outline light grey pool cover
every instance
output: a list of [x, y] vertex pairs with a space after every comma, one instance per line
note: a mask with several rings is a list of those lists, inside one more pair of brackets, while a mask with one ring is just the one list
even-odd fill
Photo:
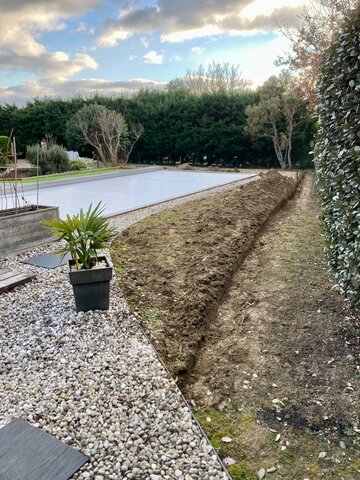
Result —
[[[42, 187], [40, 186], [39, 203], [43, 205], [60, 206], [60, 216], [77, 213], [80, 208], [87, 209], [91, 203], [95, 205], [101, 200], [105, 207], [105, 215], [112, 215], [139, 208], [156, 203], [247, 178], [254, 175], [233, 173], [203, 172], [181, 172], [160, 170], [124, 176], [112, 176], [111, 178], [95, 179], [91, 181]], [[25, 191], [25, 198], [32, 203], [36, 203], [36, 188]]]

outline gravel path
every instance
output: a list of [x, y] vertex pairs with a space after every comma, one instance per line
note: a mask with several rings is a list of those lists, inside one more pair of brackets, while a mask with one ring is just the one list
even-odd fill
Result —
[[[67, 267], [49, 270], [22, 264], [18, 262], [30, 255], [26, 253], [0, 261], [0, 268], [5, 266], [35, 273], [37, 277], [35, 281], [0, 296], [0, 427], [19, 416], [85, 453], [91, 460], [72, 478], [80, 480], [110, 480], [125, 479], [148, 480], [176, 479], [222, 480], [227, 478], [210, 445], [201, 432], [173, 379], [169, 377], [149, 342], [144, 336], [136, 320], [130, 313], [121, 291], [113, 278], [111, 286], [111, 306], [108, 312], [76, 313], [71, 286], [68, 281]], [[110, 222], [120, 231], [147, 216], [167, 208], [223, 191], [255, 180], [251, 178], [113, 217]], [[55, 246], [32, 249], [31, 256], [52, 250]]]
[[[226, 477], [209, 444], [202, 434], [174, 381], [167, 374], [148, 341], [141, 332], [136, 320], [129, 312], [125, 301], [115, 281], [111, 285], [111, 309], [107, 312], [75, 313], [72, 291], [68, 281], [67, 266], [50, 271], [17, 262], [27, 254], [23, 254], [0, 263], [0, 267], [7, 266], [35, 272], [38, 278], [34, 281], [0, 296], [0, 426], [4, 425], [16, 417], [20, 417], [52, 434], [90, 456], [91, 460], [72, 478], [101, 480], [122, 479], [154, 480], [167, 479], [183, 479], [220, 480]], [[47, 249], [43, 247], [32, 251], [32, 255], [43, 253]]]

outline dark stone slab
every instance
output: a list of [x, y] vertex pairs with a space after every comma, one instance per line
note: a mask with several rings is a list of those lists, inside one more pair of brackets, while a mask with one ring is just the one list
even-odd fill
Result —
[[23, 261], [22, 263], [33, 265], [39, 267], [50, 269], [56, 268], [66, 264], [71, 258], [71, 253], [67, 254], [62, 260], [60, 254], [44, 254], [39, 256], [31, 257], [28, 259]]
[[86, 456], [50, 435], [40, 429], [34, 427], [22, 420], [17, 419], [0, 429], [0, 480], [68, 480], [89, 460]]

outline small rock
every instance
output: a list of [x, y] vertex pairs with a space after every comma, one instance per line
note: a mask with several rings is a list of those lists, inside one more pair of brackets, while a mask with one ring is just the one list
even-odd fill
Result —
[[258, 480], [263, 480], [266, 476], [266, 470], [264, 468], [260, 468], [258, 472], [257, 473]]
[[275, 473], [277, 471], [277, 467], [273, 466], [274, 467], [269, 467], [271, 468], [267, 469], [267, 473]]
[[233, 440], [229, 437], [223, 437], [221, 438], [222, 442], [227, 443], [233, 442], [231, 441]]

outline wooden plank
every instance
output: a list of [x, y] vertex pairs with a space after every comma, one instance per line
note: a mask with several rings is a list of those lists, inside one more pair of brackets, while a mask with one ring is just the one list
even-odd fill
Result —
[[20, 419], [16, 419], [11, 422], [0, 430], [0, 478], [6, 480], [68, 480], [88, 461], [88, 457], [40, 429], [32, 426], [28, 423]]
[[7, 279], [11, 277], [20, 272], [13, 270], [7, 269], [3, 269], [1, 270], [0, 271], [0, 281], [6, 280]]
[[10, 277], [4, 280], [0, 280], [0, 293], [6, 292], [7, 291], [17, 286], [22, 285], [34, 279], [36, 275], [27, 273], [22, 273], [17, 271], [13, 271], [13, 275]]

